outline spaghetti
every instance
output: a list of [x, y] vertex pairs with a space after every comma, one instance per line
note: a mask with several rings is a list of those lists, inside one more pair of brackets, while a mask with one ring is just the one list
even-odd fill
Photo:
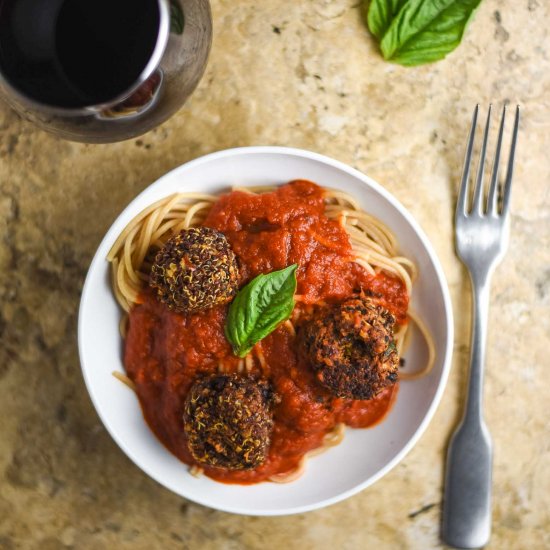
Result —
[[[220, 196], [200, 193], [178, 193], [159, 200], [131, 220], [113, 245], [106, 259], [111, 262], [112, 282], [115, 297], [124, 311], [128, 314], [136, 304], [140, 304], [155, 254], [170, 237], [182, 230], [202, 225]], [[417, 274], [416, 266], [408, 258], [398, 255], [398, 244], [394, 235], [381, 221], [364, 211], [352, 196], [339, 190], [324, 189], [324, 215], [341, 226], [347, 233], [352, 252], [348, 260], [356, 264], [372, 277], [384, 273], [400, 281], [409, 297]], [[404, 380], [419, 378], [429, 373], [435, 363], [435, 349], [430, 333], [421, 319], [409, 308], [406, 313], [406, 317], [400, 320], [395, 337], [397, 349], [400, 355], [405, 350], [410, 332], [410, 320], [417, 327], [427, 345], [428, 359], [423, 368], [415, 372], [401, 371], [400, 378]], [[344, 422], [339, 422], [325, 434], [319, 446], [304, 453], [298, 464], [290, 470], [268, 476], [271, 481], [288, 482], [299, 477], [308, 458], [340, 442], [344, 433]], [[220, 360], [216, 369], [220, 372], [250, 372], [256, 369], [265, 376], [269, 375], [270, 368], [260, 342], [249, 355], [235, 364], [229, 361]], [[300, 307], [296, 307], [292, 318], [283, 324], [289, 338], [296, 338], [295, 325], [301, 315], [325, 303], [308, 295], [295, 295]], [[275, 187], [235, 188], [234, 190], [256, 195], [272, 192]], [[329, 249], [335, 245], [326, 236], [314, 234], [314, 240]], [[125, 336], [127, 315], [120, 324]], [[197, 473], [203, 469], [195, 465], [192, 472]]]

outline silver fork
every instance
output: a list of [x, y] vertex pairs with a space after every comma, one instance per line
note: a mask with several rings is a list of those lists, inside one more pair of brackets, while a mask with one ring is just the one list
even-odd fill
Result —
[[483, 381], [489, 301], [490, 278], [497, 264], [505, 254], [509, 238], [509, 215], [510, 195], [519, 122], [519, 105], [516, 110], [507, 174], [501, 189], [498, 174], [506, 110], [504, 106], [501, 120], [491, 178], [486, 202], [483, 178], [491, 112], [489, 106], [471, 209], [469, 205], [469, 184], [475, 132], [479, 109], [478, 104], [475, 109], [466, 152], [462, 180], [458, 198], [455, 219], [456, 252], [469, 270], [473, 296], [470, 367], [467, 397], [461, 422], [452, 437], [448, 447], [441, 536], [447, 544], [462, 548], [477, 548], [486, 544], [490, 539], [491, 525], [492, 443], [489, 431], [484, 421], [482, 407]]

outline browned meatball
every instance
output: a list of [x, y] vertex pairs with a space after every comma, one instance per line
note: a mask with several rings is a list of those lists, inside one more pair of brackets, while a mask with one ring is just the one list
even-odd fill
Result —
[[156, 255], [151, 271], [149, 283], [156, 293], [159, 300], [178, 312], [192, 312], [228, 302], [237, 292], [239, 281], [239, 273], [236, 258], [225, 236], [216, 230], [206, 227], [185, 229], [172, 237]]
[[363, 297], [353, 297], [340, 304], [321, 310], [300, 329], [300, 339], [302, 350], [306, 359], [312, 366], [320, 383], [338, 397], [357, 399], [371, 399], [383, 389], [395, 383], [398, 376], [399, 358], [393, 338], [393, 330], [395, 319], [392, 314], [369, 298]]
[[248, 377], [220, 374], [201, 379], [194, 383], [186, 399], [184, 413], [184, 428], [190, 452], [199, 463], [217, 467], [235, 470], [253, 469], [264, 462], [270, 445], [273, 420], [271, 409], [274, 397], [267, 381], [258, 381]]

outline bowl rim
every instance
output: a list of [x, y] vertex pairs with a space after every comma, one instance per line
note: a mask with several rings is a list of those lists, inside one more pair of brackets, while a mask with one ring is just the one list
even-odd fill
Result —
[[[280, 146], [247, 146], [219, 150], [190, 160], [168, 171], [146, 187], [128, 203], [115, 219], [98, 246], [88, 269], [82, 290], [78, 316], [78, 344], [80, 365], [88, 394], [103, 425], [112, 438], [130, 460], [146, 474], [162, 486], [181, 497], [207, 507], [235, 514], [255, 516], [278, 516], [302, 513], [326, 507], [351, 497], [379, 480], [396, 466], [414, 447], [429, 425], [441, 400], [450, 373], [454, 336], [454, 327], [451, 298], [446, 278], [442, 266], [434, 249], [420, 225], [402, 204], [380, 184], [367, 175], [348, 165], [331, 157], [304, 149]], [[185, 496], [158, 478], [156, 474], [151, 472], [115, 432], [100, 407], [93, 392], [88, 372], [84, 367], [83, 338], [84, 308], [90, 291], [91, 275], [105, 258], [99, 253], [106, 243], [111, 241], [119, 223], [152, 187], [161, 186], [163, 181], [172, 177], [178, 172], [190, 169], [226, 157], [235, 157], [268, 154], [298, 157], [319, 162], [342, 171], [360, 180], [389, 202], [405, 219], [420, 240], [433, 266], [441, 292], [444, 306], [446, 337], [441, 373], [435, 393], [424, 417], [410, 438], [397, 454], [374, 474], [352, 488], [314, 503], [304, 505], [266, 510], [220, 505], [212, 505], [208, 500], [199, 496]]]

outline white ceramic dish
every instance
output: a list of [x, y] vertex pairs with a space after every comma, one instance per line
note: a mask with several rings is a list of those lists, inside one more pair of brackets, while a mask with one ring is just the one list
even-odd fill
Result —
[[[452, 314], [448, 291], [441, 266], [427, 238], [409, 213], [381, 186], [365, 175], [335, 160], [303, 150], [274, 147], [252, 147], [221, 151], [189, 162], [165, 175], [135, 198], [114, 223], [103, 240], [92, 262], [83, 290], [79, 315], [79, 346], [82, 369], [88, 390], [98, 413], [110, 434], [126, 454], [146, 473], [165, 487], [186, 498], [210, 507], [230, 512], [253, 515], [280, 515], [308, 511], [334, 503], [354, 494], [378, 480], [400, 461], [418, 440], [432, 417], [439, 402], [448, 376], [453, 338]], [[106, 255], [116, 238], [130, 220], [145, 207], [163, 196], [179, 191], [217, 192], [232, 185], [246, 186], [284, 183], [296, 178], [309, 179], [323, 186], [338, 188], [353, 194], [365, 208], [391, 227], [398, 237], [403, 253], [415, 260], [421, 274], [414, 286], [412, 303], [433, 334], [437, 356], [435, 367], [429, 375], [417, 381], [402, 382], [395, 405], [383, 422], [371, 429], [347, 430], [342, 444], [309, 461], [304, 476], [289, 484], [263, 483], [251, 486], [229, 485], [191, 476], [184, 465], [160, 444], [144, 421], [137, 399], [130, 390], [111, 375], [113, 370], [123, 371], [119, 330], [120, 312], [111, 292]], [[414, 338], [405, 356], [408, 363], [414, 365], [422, 362], [424, 353], [420, 338]]]

